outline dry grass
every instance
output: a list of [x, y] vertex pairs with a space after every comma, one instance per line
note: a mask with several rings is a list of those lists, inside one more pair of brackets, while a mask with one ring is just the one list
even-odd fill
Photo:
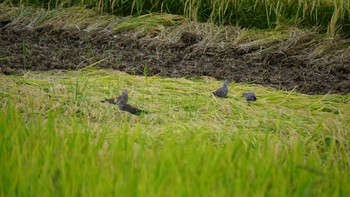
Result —
[[99, 13], [106, 12], [121, 15], [140, 15], [152, 13], [166, 13], [186, 16], [191, 19], [216, 23], [221, 24], [237, 25], [241, 27], [248, 28], [269, 29], [282, 26], [309, 27], [320, 27], [320, 30], [327, 33], [331, 38], [340, 32], [349, 35], [349, 29], [348, 25], [350, 18], [350, 3], [345, 0], [336, 1], [324, 0], [301, 1], [295, 0], [282, 1], [278, 0], [269, 0], [265, 1], [251, 0], [238, 1], [224, 0], [215, 0], [209, 2], [205, 0], [194, 1], [192, 0], [184, 0], [178, 1], [172, 0], [154, 1], [144, 0], [140, 1], [132, 0], [124, 1], [118, 0], [112, 1], [106, 0], [86, 1], [72, 0], [74, 1], [58, 0], [51, 1], [47, 4], [36, 0], [24, 0], [26, 1], [10, 0], [11, 3], [23, 5], [32, 4], [51, 9], [56, 8], [79, 6], [85, 6], [96, 9]]

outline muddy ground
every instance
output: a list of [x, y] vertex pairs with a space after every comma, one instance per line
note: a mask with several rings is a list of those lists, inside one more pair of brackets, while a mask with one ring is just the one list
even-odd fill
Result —
[[350, 93], [350, 47], [342, 47], [342, 50], [331, 49], [327, 52], [316, 55], [309, 55], [318, 45], [310, 42], [315, 35], [300, 37], [293, 43], [272, 42], [264, 45], [240, 45], [216, 43], [209, 43], [201, 40], [201, 36], [185, 32], [174, 42], [156, 39], [159, 32], [153, 32], [152, 34], [142, 35], [129, 32], [114, 34], [107, 30], [91, 32], [81, 31], [77, 29], [67, 29], [48, 26], [34, 28], [13, 23], [12, 21], [0, 21], [0, 64], [1, 72], [5, 74], [17, 74], [24, 70], [79, 69], [101, 60], [96, 66], [100, 68], [110, 68], [138, 75], [144, 75], [145, 71], [150, 75], [157, 75], [171, 77], [211, 76], [220, 80], [227, 79], [233, 81], [260, 84], [286, 90], [295, 89], [300, 92], [310, 94], [341, 93]]

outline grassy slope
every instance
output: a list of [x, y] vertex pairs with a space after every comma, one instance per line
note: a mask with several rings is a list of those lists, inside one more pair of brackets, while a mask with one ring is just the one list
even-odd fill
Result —
[[[348, 130], [350, 126], [350, 108], [349, 95], [326, 95], [312, 96], [249, 85], [231, 83], [229, 97], [225, 99], [209, 97], [210, 92], [222, 84], [210, 78], [182, 79], [174, 79], [154, 77], [137, 77], [110, 70], [86, 70], [73, 72], [28, 72], [22, 77], [0, 75], [1, 90], [0, 137], [0, 196], [57, 195], [71, 196], [76, 195], [92, 196], [103, 195], [153, 196], [207, 196], [240, 195], [247, 196], [264, 194], [278, 196], [292, 195], [345, 196], [350, 192], [349, 168], [349, 156], [350, 140]], [[130, 92], [129, 103], [147, 110], [151, 113], [138, 117], [121, 111], [115, 106], [99, 102], [102, 99], [119, 95], [124, 88], [128, 88]], [[243, 91], [255, 91], [258, 96], [258, 102], [249, 104], [240, 97]]]

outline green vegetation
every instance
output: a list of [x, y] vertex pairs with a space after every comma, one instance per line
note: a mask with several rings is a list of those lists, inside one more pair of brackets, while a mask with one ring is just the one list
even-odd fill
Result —
[[[231, 83], [228, 98], [220, 99], [209, 96], [211, 91], [221, 86], [222, 82], [206, 77], [173, 79], [147, 76], [147, 64], [144, 68], [145, 76], [132, 76], [117, 71], [93, 69], [109, 57], [107, 53], [96, 62], [78, 71], [23, 72], [20, 76], [10, 76], [0, 75], [0, 196], [149, 196], [311, 196], [347, 196], [350, 191], [350, 139], [349, 135], [350, 121], [350, 95], [305, 95], [294, 92], [287, 92], [255, 85]], [[114, 33], [141, 28], [135, 34], [158, 32], [157, 39], [175, 41], [183, 31], [206, 32], [203, 39], [215, 43], [223, 42], [253, 46], [268, 45], [273, 42], [285, 42], [287, 46], [306, 47], [310, 45], [319, 46], [310, 54], [327, 58], [335, 55], [334, 48], [347, 52], [349, 40], [326, 40], [319, 45], [322, 35], [283, 26], [295, 25], [300, 27], [319, 26], [331, 35], [335, 35], [340, 28], [349, 33], [349, 1], [298, 1], [294, 0], [282, 1], [267, 0], [263, 1], [194, 0], [134, 1], [79, 1], [73, 0], [67, 1], [9, 0], [0, 5], [0, 19], [10, 19], [26, 28], [41, 28], [48, 27], [89, 31], [104, 30]], [[126, 87], [130, 92], [129, 104], [151, 112], [139, 117], [120, 111], [117, 106], [99, 102], [104, 99], [118, 96]], [[279, 27], [270, 31], [249, 30], [227, 26], [220, 29], [215, 25], [194, 23], [186, 20], [182, 15], [195, 20], [263, 29]], [[23, 41], [24, 64], [31, 68], [31, 46]], [[258, 102], [247, 103], [241, 96], [244, 91], [254, 91], [258, 97]], [[138, 15], [125, 17], [98, 14], [82, 7], [94, 8], [99, 12], [107, 12], [119, 15]], [[22, 5], [37, 5], [49, 10], [26, 7], [10, 7], [11, 3]], [[4, 66], [11, 66], [10, 56], [0, 57]], [[97, 57], [92, 52], [85, 57]], [[273, 46], [270, 50], [279, 50]]]
[[0, 0], [0, 2], [7, 2], [24, 5], [35, 5], [51, 9], [60, 7], [83, 6], [96, 9], [97, 11], [111, 13], [124, 16], [129, 15], [142, 15], [156, 12], [183, 15], [195, 20], [212, 22], [222, 24], [238, 25], [242, 27], [257, 28], [263, 29], [281, 26], [292, 25], [300, 27], [309, 27], [320, 26], [322, 30], [327, 31], [331, 35], [335, 35], [341, 28], [349, 37], [350, 33], [350, 2], [346, 0], [273, 0], [241, 0], [239, 1], [225, 0], [132, 0], [52, 0], [48, 1], [36, 0]]
[[[27, 72], [20, 76], [10, 76], [0, 75], [1, 90], [0, 137], [0, 196], [47, 196], [51, 195], [66, 196], [98, 196], [102, 195], [125, 196], [250, 196], [254, 195], [281, 196], [347, 196], [350, 191], [350, 140], [349, 136], [350, 120], [350, 95], [304, 95], [293, 92], [286, 92], [260, 86], [231, 83], [228, 98], [224, 99], [209, 97], [211, 91], [223, 83], [206, 77], [187, 79], [174, 79], [155, 77], [137, 77], [110, 70], [94, 70], [87, 68], [80, 71], [68, 72], [60, 71], [38, 72]], [[127, 87], [130, 91], [129, 103], [151, 113], [137, 117], [121, 111], [115, 106], [99, 102], [105, 98], [117, 96]], [[254, 103], [247, 103], [240, 95], [245, 91], [255, 91], [259, 100]]]

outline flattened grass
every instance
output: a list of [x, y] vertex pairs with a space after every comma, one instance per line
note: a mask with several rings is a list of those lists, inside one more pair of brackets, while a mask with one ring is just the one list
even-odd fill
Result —
[[[210, 92], [223, 83], [206, 77], [190, 79], [174, 79], [155, 77], [138, 77], [111, 70], [97, 70], [85, 69], [84, 71], [66, 72], [59, 71], [41, 72], [29, 72], [21, 76], [8, 76], [0, 75], [1, 90], [0, 137], [0, 193], [5, 196], [20, 195], [59, 195], [66, 196], [79, 195], [88, 196], [109, 195], [148, 196], [209, 196], [238, 195], [242, 196], [261, 195], [287, 196], [294, 195], [345, 196], [350, 191], [349, 169], [349, 155], [350, 139], [348, 134], [350, 126], [350, 118], [349, 95], [321, 95], [311, 96], [290, 92], [286, 92], [254, 85], [231, 83], [228, 98], [220, 99], [210, 96]], [[148, 115], [136, 116], [120, 111], [116, 106], [99, 102], [105, 98], [117, 96], [127, 87], [130, 92], [129, 104], [151, 111]], [[245, 91], [254, 91], [258, 97], [258, 102], [248, 104], [240, 95]]]

